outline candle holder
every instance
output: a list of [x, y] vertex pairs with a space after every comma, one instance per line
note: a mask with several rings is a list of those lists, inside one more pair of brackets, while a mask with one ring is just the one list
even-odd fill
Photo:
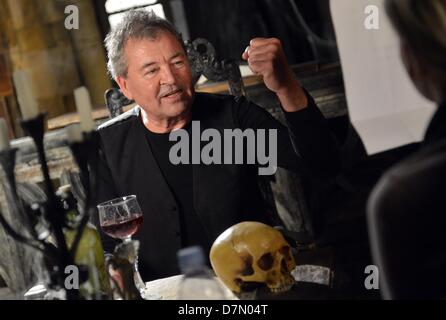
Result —
[[17, 213], [19, 218], [32, 238], [29, 238], [16, 232], [0, 213], [0, 222], [6, 230], [13, 238], [26, 244], [42, 252], [46, 249], [53, 257], [55, 252], [52, 247], [43, 242], [35, 239], [40, 238], [33, 226], [33, 225], [37, 224], [37, 217], [33, 215], [33, 210], [26, 207], [18, 196], [14, 171], [16, 160], [17, 148], [11, 148], [0, 151], [0, 164], [4, 171], [6, 180], [3, 184], [7, 201], [13, 206], [13, 211]]
[[[68, 144], [71, 150], [80, 170], [81, 179], [86, 192], [86, 198], [81, 210], [80, 220], [74, 228], [75, 235], [70, 247], [67, 243], [64, 232], [67, 225], [69, 210], [62, 205], [62, 201], [54, 191], [54, 187], [51, 180], [44, 145], [45, 114], [41, 113], [34, 118], [21, 121], [22, 129], [31, 137], [35, 144], [43, 178], [44, 191], [46, 196], [46, 201], [34, 205], [32, 209], [24, 205], [18, 194], [14, 172], [17, 149], [7, 149], [0, 152], [0, 163], [5, 173], [5, 178], [3, 182], [9, 203], [14, 203], [12, 210], [15, 217], [19, 217], [26, 230], [16, 230], [0, 211], [0, 223], [8, 234], [14, 239], [42, 252], [49, 274], [48, 288], [56, 291], [64, 289], [66, 276], [65, 271], [67, 266], [75, 266], [75, 259], [84, 230], [94, 209], [94, 204], [97, 185], [97, 171], [99, 142], [99, 134], [95, 131], [83, 134], [83, 141]], [[43, 219], [50, 235], [45, 237], [36, 230], [36, 223]], [[66, 300], [80, 299], [79, 289], [66, 289]], [[41, 216], [37, 217], [36, 212], [42, 212]], [[77, 266], [82, 271], [84, 266]]]
[[73, 242], [72, 249], [72, 253], [75, 254], [77, 250], [83, 231], [93, 213], [95, 201], [95, 197], [97, 193], [97, 176], [98, 172], [97, 168], [98, 164], [99, 134], [97, 131], [92, 131], [87, 133], [83, 132], [83, 141], [77, 142], [69, 143], [74, 158], [80, 170], [80, 178], [85, 191], [86, 197], [81, 215], [82, 214], [78, 227], [77, 233]]
[[4, 150], [0, 151], [0, 164], [2, 167], [5, 173], [7, 181], [9, 184], [13, 193], [13, 195], [17, 200], [18, 198], [16, 191], [16, 183], [14, 173], [15, 164], [16, 160], [17, 149], [15, 148], [9, 148]]

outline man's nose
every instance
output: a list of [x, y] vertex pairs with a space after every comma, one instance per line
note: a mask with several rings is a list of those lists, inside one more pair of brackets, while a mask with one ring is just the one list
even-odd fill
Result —
[[162, 71], [161, 84], [166, 84], [170, 85], [175, 84], [176, 80], [174, 75], [171, 69], [170, 65], [166, 65], [163, 69]]

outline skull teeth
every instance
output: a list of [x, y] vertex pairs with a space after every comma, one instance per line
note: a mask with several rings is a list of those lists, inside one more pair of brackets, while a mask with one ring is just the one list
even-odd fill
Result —
[[271, 292], [276, 293], [282, 293], [287, 291], [290, 290], [294, 283], [294, 279], [285, 279], [287, 280], [277, 286], [271, 287], [273, 286], [268, 287], [270, 288]]

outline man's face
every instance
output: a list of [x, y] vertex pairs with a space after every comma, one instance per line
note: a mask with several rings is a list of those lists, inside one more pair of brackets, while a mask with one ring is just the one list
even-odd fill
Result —
[[189, 63], [183, 48], [176, 38], [169, 32], [161, 31], [155, 39], [146, 38], [138, 39], [131, 39], [127, 41], [124, 50], [128, 68], [126, 78], [118, 76], [116, 80], [126, 97], [133, 100], [144, 109], [148, 117], [160, 121], [178, 118], [188, 114], [192, 103], [193, 95], [194, 91]]

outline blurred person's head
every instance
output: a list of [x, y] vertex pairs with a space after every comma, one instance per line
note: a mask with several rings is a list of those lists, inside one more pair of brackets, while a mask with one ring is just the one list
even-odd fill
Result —
[[427, 98], [438, 103], [443, 103], [446, 99], [446, 0], [386, 0], [386, 10], [392, 23], [400, 37], [401, 43], [401, 51], [402, 59], [407, 70], [418, 90]]
[[169, 127], [171, 123], [175, 124], [180, 119], [187, 117], [190, 112], [194, 91], [189, 63], [181, 36], [170, 22], [157, 16], [152, 12], [141, 10], [132, 10], [125, 14], [122, 20], [107, 36], [105, 40], [108, 56], [108, 69], [110, 74], [115, 80], [126, 97], [135, 101], [143, 110], [143, 114], [148, 121], [157, 122], [162, 127]]

